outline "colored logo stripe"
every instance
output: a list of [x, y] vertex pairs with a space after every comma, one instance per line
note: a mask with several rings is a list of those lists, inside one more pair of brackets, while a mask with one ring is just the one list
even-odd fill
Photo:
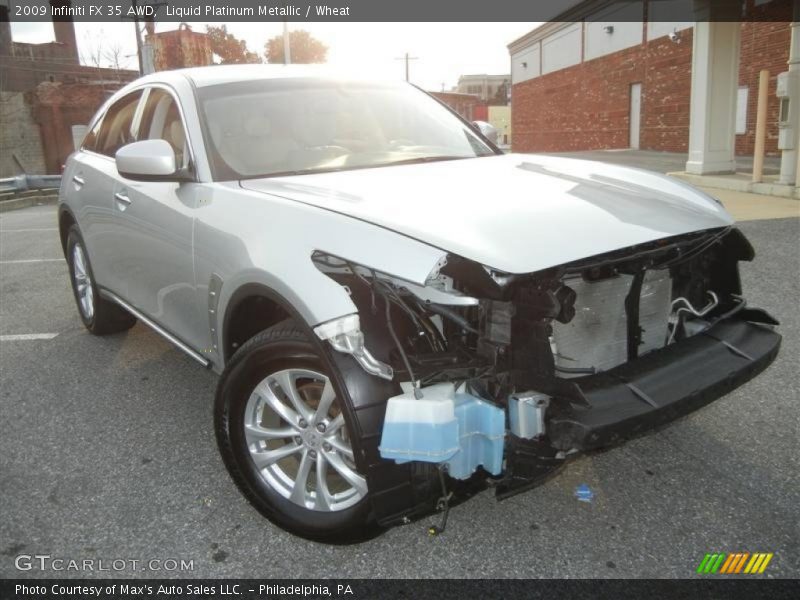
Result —
[[745, 552], [743, 553], [706, 553], [696, 571], [699, 574], [737, 574], [741, 573], [748, 574], [760, 574], [764, 572], [775, 554], [771, 553], [756, 553], [752, 554]]
[[720, 573], [730, 573], [731, 566], [739, 556], [738, 554], [730, 553], [722, 566]]
[[729, 555], [729, 559], [724, 566], [720, 573], [728, 574], [732, 574], [738, 572], [737, 569], [741, 569], [746, 559], [749, 555], [749, 553], [733, 553]]

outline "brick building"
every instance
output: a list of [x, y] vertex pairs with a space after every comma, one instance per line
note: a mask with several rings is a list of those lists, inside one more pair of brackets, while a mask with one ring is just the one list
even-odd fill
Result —
[[[0, 178], [24, 173], [35, 174], [58, 174], [66, 158], [74, 149], [75, 139], [80, 138], [84, 127], [107, 97], [124, 84], [138, 77], [138, 72], [134, 71], [99, 68], [81, 65], [73, 23], [69, 17], [53, 21], [54, 41], [40, 44], [13, 42], [8, 16], [8, 7], [0, 3]], [[50, 0], [53, 6], [69, 5], [67, 0]]]
[[198, 66], [212, 65], [213, 57], [208, 35], [201, 32], [195, 32], [185, 23], [181, 23], [177, 29], [156, 33], [149, 33], [146, 40], [152, 47], [154, 68], [157, 71]]
[[[489, 123], [498, 130], [498, 142], [502, 145], [508, 145], [511, 141], [511, 126], [510, 109], [507, 103], [499, 103], [499, 96], [505, 97], [505, 91], [509, 85], [510, 75], [495, 76], [477, 75], [468, 75], [459, 77], [459, 88], [469, 89], [469, 85], [478, 85], [476, 84], [461, 84], [479, 79], [484, 82], [483, 92], [473, 87], [471, 92], [452, 91], [432, 92], [429, 93], [449, 106], [468, 121], [484, 121]], [[495, 81], [490, 87], [486, 87], [486, 81]], [[498, 94], [498, 90], [504, 93]], [[485, 98], [489, 98], [488, 102]]]
[[[776, 75], [787, 70], [792, 34], [792, 0], [745, 0], [744, 16], [752, 21], [737, 23], [696, 23], [659, 21], [655, 0], [641, 0], [623, 3], [584, 2], [569, 13], [570, 22], [549, 22], [511, 43], [513, 149], [520, 152], [631, 148], [689, 153], [694, 69], [697, 102], [703, 102], [702, 93], [706, 94], [705, 106], [698, 105], [696, 127], [706, 122], [706, 138], [729, 121], [735, 130], [732, 152], [745, 155], [753, 154], [759, 71], [769, 69], [770, 75], [766, 153], [778, 155], [778, 122], [779, 100], [776, 95]], [[697, 167], [706, 172], [727, 170], [718, 162]], [[703, 0], [693, 0], [695, 11], [702, 8]], [[703, 38], [694, 40], [699, 25]], [[707, 142], [707, 155], [715, 142]], [[711, 87], [725, 84], [725, 90]]]
[[446, 104], [462, 117], [470, 121], [476, 120], [480, 117], [476, 115], [476, 107], [482, 106], [480, 99], [477, 95], [455, 92], [430, 92], [430, 94], [441, 101]]

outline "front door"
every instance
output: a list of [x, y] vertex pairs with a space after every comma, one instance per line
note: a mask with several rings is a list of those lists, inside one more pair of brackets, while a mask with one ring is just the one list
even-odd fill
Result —
[[134, 141], [142, 94], [142, 90], [136, 90], [115, 101], [94, 124], [84, 140], [70, 171], [65, 173], [64, 190], [70, 197], [70, 204], [79, 211], [78, 217], [96, 282], [101, 286], [123, 297], [128, 295], [127, 283], [121, 275], [118, 262], [119, 256], [115, 242], [118, 238], [118, 226], [114, 201], [114, 192], [119, 183], [120, 177], [116, 168], [114, 154], [121, 146]]
[[[194, 183], [132, 181], [120, 178], [114, 191], [116, 214], [120, 223], [117, 253], [121, 273], [127, 283], [128, 301], [137, 309], [196, 350], [201, 351], [206, 338], [200, 333], [207, 329], [207, 317], [204, 325], [196, 300], [192, 236], [198, 184]], [[168, 141], [175, 152], [177, 167], [187, 167], [190, 162], [190, 151], [177, 100], [164, 88], [154, 87], [148, 90], [140, 120], [138, 140], [161, 139]]]

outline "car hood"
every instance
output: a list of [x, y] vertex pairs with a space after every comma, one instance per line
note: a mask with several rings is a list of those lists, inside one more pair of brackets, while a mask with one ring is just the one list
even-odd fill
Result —
[[[492, 268], [511, 273], [526, 273], [661, 238], [729, 225], [734, 221], [721, 204], [706, 194], [678, 180], [652, 172], [589, 161], [542, 155], [511, 154], [488, 157], [292, 176], [245, 180], [240, 183], [246, 189], [278, 196], [340, 213], [387, 228]], [[379, 251], [402, 252], [402, 248], [392, 248]]]

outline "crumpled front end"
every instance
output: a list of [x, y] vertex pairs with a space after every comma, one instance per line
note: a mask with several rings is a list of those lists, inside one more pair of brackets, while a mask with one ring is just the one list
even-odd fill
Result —
[[[528, 488], [574, 453], [613, 444], [684, 415], [730, 391], [768, 366], [777, 354], [781, 338], [772, 328], [778, 323], [765, 311], [747, 306], [739, 285], [738, 262], [753, 259], [752, 247], [736, 228], [722, 227], [653, 241], [527, 274], [504, 274], [455, 255], [447, 255], [422, 287], [320, 252], [315, 257], [317, 267], [345, 287], [359, 310], [357, 344], [369, 354], [369, 360], [357, 359], [365, 370], [394, 383], [394, 394], [373, 401], [386, 404], [379, 435], [370, 441], [385, 465], [426, 465], [458, 481], [490, 477], [502, 498]], [[407, 513], [395, 502], [390, 510], [376, 510], [387, 523]], [[339, 333], [329, 341], [340, 352], [348, 352]], [[447, 492], [433, 489], [445, 499]]]

